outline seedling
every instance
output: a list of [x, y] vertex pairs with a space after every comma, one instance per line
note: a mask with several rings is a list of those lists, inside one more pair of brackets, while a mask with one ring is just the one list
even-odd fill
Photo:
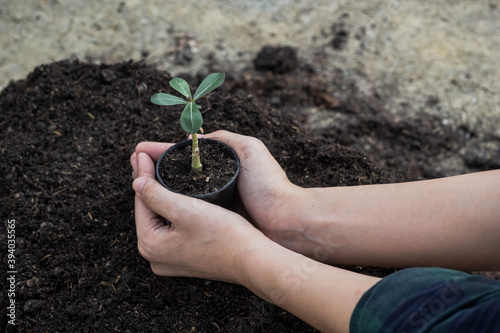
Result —
[[162, 93], [156, 93], [151, 98], [151, 102], [155, 104], [165, 106], [186, 104], [180, 118], [180, 123], [183, 130], [192, 135], [192, 169], [202, 172], [202, 165], [200, 161], [200, 156], [198, 144], [197, 133], [200, 129], [203, 123], [203, 119], [199, 110], [201, 107], [195, 103], [196, 100], [212, 91], [221, 85], [225, 79], [225, 73], [214, 73], [207, 76], [200, 85], [193, 95], [187, 82], [180, 78], [174, 78], [169, 83], [171, 87], [188, 99], [184, 99], [173, 95]]

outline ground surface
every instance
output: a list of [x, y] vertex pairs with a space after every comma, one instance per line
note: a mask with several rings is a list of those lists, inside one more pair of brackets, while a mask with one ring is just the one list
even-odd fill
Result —
[[[178, 123], [178, 114], [151, 104], [149, 100], [153, 92], [166, 91], [171, 76], [144, 64], [130, 62], [108, 66], [66, 61], [39, 67], [25, 79], [11, 84], [0, 93], [0, 123], [4, 177], [0, 178], [3, 220], [15, 218], [17, 239], [16, 274], [17, 328], [24, 332], [51, 331], [83, 332], [98, 331], [164, 331], [223, 331], [312, 331], [307, 325], [273, 305], [259, 299], [241, 287], [223, 283], [183, 278], [165, 279], [155, 276], [138, 253], [134, 224], [129, 156], [138, 142], [148, 140], [177, 142], [185, 137]], [[302, 186], [340, 186], [384, 183], [425, 177], [429, 172], [424, 161], [453, 148], [446, 143], [456, 137], [430, 121], [415, 126], [404, 123], [391, 123], [382, 112], [361, 101], [339, 102], [338, 109], [356, 111], [363, 126], [356, 126], [356, 132], [339, 130], [333, 136], [307, 130], [306, 115], [286, 104], [318, 106], [330, 100], [316, 87], [321, 77], [311, 73], [307, 77], [265, 72], [254, 77], [230, 75], [223, 88], [200, 101], [203, 110], [207, 132], [222, 128], [260, 138], [285, 170], [292, 182]], [[384, 143], [386, 149], [373, 151], [370, 158], [337, 142], [356, 143], [358, 138]], [[393, 269], [361, 267], [348, 267], [356, 271], [381, 276], [391, 273]], [[389, 135], [380, 137], [377, 128], [383, 123], [390, 129]], [[281, 99], [277, 107], [270, 106], [268, 100]], [[2, 244], [6, 248], [6, 234], [2, 234]], [[384, 161], [382, 168], [372, 161]], [[364, 122], [363, 115], [369, 115], [370, 121]], [[2, 270], [2, 279], [6, 279], [6, 270]], [[2, 307], [2, 320], [7, 319]], [[265, 87], [267, 94], [258, 93]], [[299, 78], [301, 84], [291, 84]]]
[[[15, 218], [17, 241], [17, 327], [23, 332], [52, 331], [82, 332], [91, 331], [165, 331], [218, 331], [307, 331], [311, 329], [294, 317], [257, 298], [240, 286], [195, 279], [165, 279], [155, 276], [138, 253], [133, 214], [133, 196], [129, 156], [138, 142], [147, 140], [179, 142], [185, 135], [178, 124], [178, 112], [169, 112], [149, 102], [151, 94], [167, 89], [170, 76], [144, 64], [124, 63], [107, 67], [69, 61], [39, 67], [24, 80], [9, 85], [0, 95], [0, 123], [4, 177], [0, 178], [2, 201], [2, 219]], [[204, 111], [205, 130], [209, 132], [222, 127], [242, 134], [256, 136], [265, 143], [294, 183], [304, 186], [338, 186], [382, 183], [402, 179], [388, 172], [383, 172], [363, 154], [337, 144], [333, 138], [324, 138], [307, 131], [299, 121], [301, 115], [286, 108], [273, 108], [254, 92], [260, 87], [254, 82], [278, 82], [284, 76], [265, 73], [266, 80], [255, 76], [252, 81], [231, 76], [222, 88], [199, 101]], [[305, 98], [304, 87], [296, 90], [279, 87], [278, 93]], [[394, 270], [353, 267], [353, 269], [376, 275], [386, 275]], [[2, 244], [6, 248], [6, 235], [2, 233]], [[2, 320], [7, 318], [2, 307]], [[4, 281], [6, 270], [1, 270]]]
[[[500, 66], [500, 9], [496, 1], [424, 1], [420, 2], [378, 1], [317, 1], [291, 0], [259, 1], [212, 1], [200, 7], [196, 1], [149, 1], [147, 6], [138, 1], [0, 1], [0, 86], [5, 88], [0, 95], [0, 124], [2, 221], [17, 219], [19, 323], [23, 331], [163, 331], [167, 326], [173, 331], [311, 331], [300, 321], [238, 287], [227, 284], [188, 279], [162, 279], [154, 276], [137, 252], [128, 159], [135, 144], [142, 140], [179, 141], [185, 137], [177, 124], [177, 114], [155, 108], [147, 101], [152, 93], [167, 89], [170, 75], [154, 70], [161, 67], [175, 74], [188, 73], [198, 79], [215, 70], [226, 71], [229, 77], [223, 88], [204, 100], [206, 132], [222, 128], [262, 138], [294, 183], [304, 186], [355, 185], [431, 178], [500, 167]], [[66, 62], [43, 66], [27, 76], [36, 65], [76, 57], [98, 63], [116, 63], [132, 58], [156, 65], [125, 63], [109, 66]], [[265, 44], [292, 46], [269, 53], [276, 57], [256, 59]], [[350, 267], [370, 274], [385, 275], [393, 270]], [[27, 79], [7, 86], [11, 79]], [[2, 305], [6, 298], [2, 289]]]

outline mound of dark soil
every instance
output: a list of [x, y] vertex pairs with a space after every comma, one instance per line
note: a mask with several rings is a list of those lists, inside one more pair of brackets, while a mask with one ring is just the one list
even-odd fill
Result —
[[[179, 112], [150, 104], [150, 96], [158, 91], [169, 92], [170, 75], [145, 64], [132, 62], [110, 65], [65, 61], [37, 67], [25, 80], [13, 82], [0, 93], [0, 139], [2, 152], [0, 186], [2, 201], [2, 221], [16, 219], [16, 328], [23, 332], [166, 332], [305, 332], [314, 330], [293, 316], [255, 296], [242, 287], [225, 283], [185, 278], [160, 278], [152, 273], [148, 264], [137, 252], [129, 157], [140, 140], [179, 142], [186, 137], [179, 125]], [[231, 76], [221, 88], [200, 101], [204, 115], [205, 132], [224, 129], [261, 138], [295, 184], [303, 186], [338, 186], [382, 183], [402, 179], [382, 172], [362, 153], [340, 145], [328, 136], [316, 136], [303, 127], [301, 111], [288, 105], [336, 103], [314, 84], [314, 77], [303, 77], [295, 93], [281, 86], [282, 74], [265, 73], [251, 78]], [[363, 272], [384, 276], [394, 270], [363, 268]], [[1, 320], [5, 328], [6, 307], [2, 305]], [[2, 232], [2, 248], [6, 248], [7, 240]], [[2, 269], [1, 278], [5, 282], [7, 269]], [[277, 97], [280, 103], [267, 103]]]

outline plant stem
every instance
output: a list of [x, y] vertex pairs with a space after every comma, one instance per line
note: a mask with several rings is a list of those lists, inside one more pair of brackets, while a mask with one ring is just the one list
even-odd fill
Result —
[[201, 173], [202, 171], [202, 165], [200, 161], [200, 156], [199, 151], [197, 134], [196, 133], [192, 133], [192, 169], [196, 170], [196, 171]]

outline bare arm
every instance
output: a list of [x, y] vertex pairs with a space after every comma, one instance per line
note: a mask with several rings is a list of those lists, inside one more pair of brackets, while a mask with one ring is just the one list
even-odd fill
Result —
[[321, 261], [340, 264], [400, 267], [425, 266], [434, 266], [470, 270], [500, 270], [500, 184], [500, 171], [489, 171], [434, 180], [395, 184], [350, 187], [306, 189], [297, 191], [298, 196], [293, 206], [297, 207], [293, 227], [281, 231], [282, 235], [288, 236], [280, 241], [287, 247]]
[[323, 262], [338, 264], [398, 267], [433, 266], [469, 270], [500, 270], [500, 183], [500, 170], [425, 181], [367, 186], [303, 189], [291, 184], [283, 171], [261, 142], [255, 139], [223, 131], [219, 131], [208, 135], [228, 144], [237, 151], [243, 166], [238, 183], [239, 193], [250, 216], [257, 227], [267, 236], [285, 247]]
[[256, 248], [246, 253], [245, 262], [242, 266], [239, 282], [260, 297], [285, 309], [323, 332], [348, 332], [350, 319], [356, 305], [363, 294], [381, 279], [364, 275], [326, 265], [291, 251], [271, 242], [262, 248]]

